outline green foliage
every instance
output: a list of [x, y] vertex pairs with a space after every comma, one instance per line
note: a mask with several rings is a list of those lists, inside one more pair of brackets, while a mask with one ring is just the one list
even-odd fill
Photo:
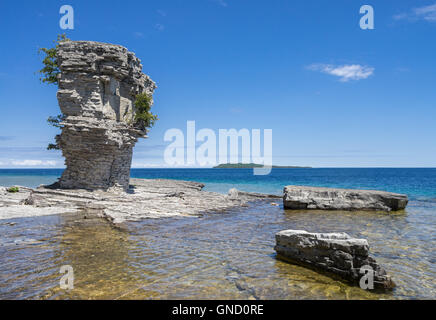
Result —
[[60, 150], [60, 148], [58, 144], [49, 143], [47, 147], [47, 150]]
[[[50, 48], [40, 48], [37, 53], [44, 53], [45, 55], [42, 61], [44, 67], [39, 71], [40, 77], [40, 81], [43, 83], [59, 85], [58, 76], [60, 72], [57, 59], [57, 51], [60, 43], [64, 41], [70, 41], [65, 34], [60, 34], [54, 42], [54, 47]], [[151, 111], [152, 97], [145, 93], [137, 94], [134, 104], [135, 108], [135, 114], [134, 123], [135, 127], [145, 130], [147, 128], [151, 128], [158, 119]], [[54, 117], [50, 116], [47, 120], [49, 124], [57, 128], [62, 128], [61, 122], [66, 118], [62, 114]], [[50, 143], [47, 148], [49, 150], [59, 150], [60, 148], [56, 140], [56, 143]]]
[[[62, 126], [61, 122], [65, 119], [64, 115], [59, 115], [55, 117], [50, 116], [47, 120], [47, 121], [49, 124], [50, 125], [57, 128], [62, 128]], [[49, 143], [47, 147], [47, 150], [60, 150], [60, 147], [57, 142], [55, 143]], [[57, 135], [56, 137], [58, 137]], [[57, 140], [56, 138], [55, 140]]]
[[7, 189], [7, 192], [12, 193], [17, 193], [19, 192], [19, 188], [17, 187], [11, 187]]
[[44, 66], [40, 71], [39, 69], [39, 74], [41, 75], [40, 80], [41, 82], [51, 84], [58, 84], [58, 77], [57, 77], [60, 72], [58, 65], [57, 56], [57, 50], [59, 43], [65, 41], [69, 41], [65, 34], [59, 35], [58, 36], [56, 41], [54, 41], [55, 46], [52, 48], [39, 48], [37, 53], [44, 53], [45, 55], [42, 62]]
[[[64, 41], [69, 41], [65, 34], [60, 34], [62, 35], [58, 35], [57, 39], [54, 43], [54, 47], [50, 48], [40, 48], [37, 53], [44, 53], [45, 55], [42, 62], [44, 66], [39, 72], [40, 76], [40, 81], [44, 83], [50, 84], [54, 84], [58, 85], [58, 76], [60, 72], [58, 65], [57, 56], [57, 51], [59, 44]], [[55, 117], [50, 116], [47, 120], [48, 124], [58, 128], [62, 128], [61, 122], [65, 119], [63, 115], [59, 115]], [[57, 143], [50, 143], [47, 148], [47, 150], [59, 150], [60, 148]]]
[[158, 119], [156, 114], [155, 116], [151, 111], [152, 97], [146, 93], [139, 93], [136, 97], [134, 104], [135, 108], [135, 126], [136, 126], [142, 129], [148, 128], [152, 127]]
[[48, 124], [58, 128], [60, 128], [63, 126], [60, 123], [64, 120], [64, 116], [63, 115], [59, 115], [55, 117], [50, 116], [47, 120]]

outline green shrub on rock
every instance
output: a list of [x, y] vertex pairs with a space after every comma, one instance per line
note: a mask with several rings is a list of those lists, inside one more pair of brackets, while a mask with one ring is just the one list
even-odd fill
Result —
[[40, 80], [41, 82], [51, 84], [58, 84], [58, 75], [60, 72], [58, 65], [57, 56], [57, 49], [60, 42], [67, 41], [71, 41], [63, 34], [58, 36], [56, 41], [54, 41], [55, 46], [52, 48], [39, 48], [37, 53], [44, 53], [45, 55], [42, 62], [44, 66], [41, 70], [37, 71], [41, 74]]
[[155, 116], [151, 111], [152, 101], [152, 97], [146, 93], [141, 93], [136, 95], [136, 99], [134, 104], [135, 108], [135, 126], [143, 130], [146, 128], [151, 128], [158, 119], [156, 114]]
[[[39, 48], [38, 53], [44, 53], [45, 55], [42, 61], [44, 67], [38, 71], [40, 75], [40, 81], [44, 83], [58, 85], [58, 77], [60, 73], [57, 58], [57, 50], [60, 43], [66, 41], [70, 41], [65, 34], [60, 34], [62, 35], [58, 35], [57, 40], [53, 42], [55, 46], [51, 48]], [[64, 117], [63, 115], [59, 115], [55, 117], [50, 116], [47, 120], [48, 124], [54, 126], [54, 127], [61, 128], [60, 122], [63, 121]], [[57, 142], [55, 143], [50, 143], [47, 148], [49, 150], [59, 150], [60, 148]]]
[[8, 192], [11, 193], [17, 193], [19, 192], [19, 188], [17, 187], [11, 187], [5, 190]]

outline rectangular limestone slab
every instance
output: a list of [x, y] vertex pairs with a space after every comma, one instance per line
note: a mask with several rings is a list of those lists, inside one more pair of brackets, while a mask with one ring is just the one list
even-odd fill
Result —
[[284, 189], [283, 201], [285, 209], [308, 209], [331, 210], [356, 210], [395, 211], [404, 209], [408, 203], [408, 199], [407, 195], [393, 193], [381, 191], [331, 188], [299, 186], [286, 186]]
[[361, 239], [353, 238], [345, 233], [312, 233], [302, 230], [283, 230], [275, 234], [276, 242], [275, 249], [279, 258], [286, 261], [308, 267], [316, 270], [325, 271], [358, 284], [362, 276], [362, 268], [370, 269], [373, 273], [374, 286], [387, 289], [393, 288], [395, 285], [391, 278], [369, 253], [369, 245], [366, 239]]

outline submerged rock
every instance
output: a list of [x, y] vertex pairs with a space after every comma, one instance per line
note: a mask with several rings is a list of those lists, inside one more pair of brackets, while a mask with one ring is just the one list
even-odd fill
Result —
[[154, 82], [142, 72], [142, 66], [138, 58], [124, 47], [117, 45], [88, 41], [65, 41], [60, 43], [57, 52], [57, 58], [60, 71], [59, 81], [58, 100], [64, 119], [62, 123], [62, 132], [56, 139], [65, 159], [66, 168], [59, 182], [59, 187], [70, 189], [128, 189], [133, 148], [139, 137], [146, 137], [147, 131], [143, 124], [136, 124], [134, 102], [138, 93], [145, 93], [151, 96], [156, 86]]
[[333, 210], [369, 210], [392, 211], [401, 210], [405, 208], [408, 202], [408, 197], [405, 195], [381, 191], [328, 188], [320, 187], [292, 186], [286, 186], [284, 189], [283, 204], [285, 209], [310, 209]]
[[364, 273], [364, 269], [373, 270], [374, 287], [389, 289], [395, 287], [395, 285], [391, 278], [382, 267], [377, 264], [376, 260], [369, 255], [369, 246], [367, 240], [353, 238], [345, 233], [312, 233], [302, 230], [286, 230], [276, 233], [276, 244], [275, 249], [279, 258], [314, 269], [326, 271], [358, 284]]

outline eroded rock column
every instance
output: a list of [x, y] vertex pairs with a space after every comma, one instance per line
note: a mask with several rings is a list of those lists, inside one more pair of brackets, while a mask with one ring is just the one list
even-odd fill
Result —
[[139, 59], [132, 53], [122, 46], [88, 41], [66, 41], [59, 45], [57, 58], [60, 71], [59, 86], [57, 96], [62, 113], [65, 117], [61, 134], [56, 138], [65, 159], [66, 168], [59, 182], [61, 188], [101, 189], [105, 190], [114, 189], [128, 190], [133, 148], [139, 137], [146, 137], [146, 128], [135, 125], [135, 114], [134, 103], [137, 94], [145, 92], [151, 96], [157, 85], [146, 75], [142, 73], [142, 66]]

